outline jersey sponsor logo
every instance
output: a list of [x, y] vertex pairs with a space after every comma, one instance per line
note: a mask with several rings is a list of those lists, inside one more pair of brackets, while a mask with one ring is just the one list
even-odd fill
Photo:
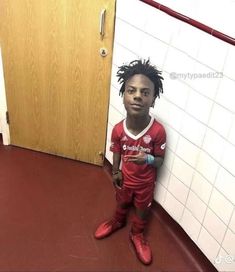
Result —
[[146, 135], [143, 137], [143, 141], [147, 144], [149, 144], [151, 140], [152, 139], [150, 135]]
[[128, 139], [126, 135], [122, 137], [121, 141], [127, 141]]
[[150, 148], [145, 148], [141, 146], [129, 146], [125, 144], [124, 143], [123, 148], [124, 152], [125, 150], [132, 151], [142, 151], [146, 153], [150, 153], [151, 149], [150, 151]]
[[163, 150], [165, 149], [166, 145], [166, 143], [165, 143], [163, 144], [162, 144], [160, 148]]

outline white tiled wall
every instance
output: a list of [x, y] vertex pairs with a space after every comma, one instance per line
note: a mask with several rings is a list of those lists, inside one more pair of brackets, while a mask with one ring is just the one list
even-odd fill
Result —
[[[106, 157], [112, 162], [112, 155], [109, 150], [111, 132], [113, 125], [125, 117], [125, 112], [122, 102], [122, 98], [118, 96], [120, 86], [117, 82], [116, 75], [117, 67], [139, 57], [144, 58], [150, 57], [151, 61], [163, 72], [164, 80], [164, 94], [156, 102], [155, 108], [151, 111], [166, 128], [168, 139], [167, 151], [164, 165], [159, 172], [155, 198], [164, 208], [184, 229], [219, 271], [235, 271], [235, 152], [235, 74], [234, 70], [235, 56], [235, 47], [226, 43], [176, 19], [138, 0], [117, 0], [116, 28], [115, 33], [112, 80], [107, 140]], [[235, 0], [227, 0], [221, 5], [221, 1], [208, 0], [204, 1], [180, 1], [162, 0], [162, 4], [167, 6], [230, 35], [235, 36], [234, 27], [230, 27], [229, 21], [232, 16], [231, 10], [235, 7]], [[211, 12], [209, 17], [202, 7], [218, 7], [218, 12], [228, 12], [231, 16], [224, 16], [223, 22], [216, 17], [217, 11]]]

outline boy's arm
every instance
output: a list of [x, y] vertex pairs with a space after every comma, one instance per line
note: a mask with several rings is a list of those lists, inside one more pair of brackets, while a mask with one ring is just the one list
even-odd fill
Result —
[[113, 155], [113, 163], [112, 172], [113, 174], [119, 171], [120, 161], [121, 163], [121, 154], [119, 153], [114, 152]]
[[164, 159], [162, 157], [156, 156], [158, 157], [154, 157], [154, 161], [152, 165], [152, 166], [156, 168], [160, 168], [162, 166]]
[[113, 183], [116, 188], [121, 189], [123, 181], [122, 178], [122, 173], [119, 169], [121, 158], [121, 154], [119, 153], [114, 152], [113, 155], [113, 162], [112, 175]]

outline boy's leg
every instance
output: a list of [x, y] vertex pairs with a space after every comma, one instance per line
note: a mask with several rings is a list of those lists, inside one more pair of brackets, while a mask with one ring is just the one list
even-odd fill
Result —
[[135, 210], [135, 215], [133, 217], [132, 221], [132, 225], [131, 232], [134, 234], [143, 233], [145, 231], [148, 221], [148, 216], [150, 208], [151, 207], [144, 208], [140, 208], [136, 207]]
[[122, 189], [116, 189], [116, 193], [117, 207], [114, 214], [113, 218], [110, 220], [106, 221], [100, 225], [97, 229], [95, 233], [95, 237], [96, 239], [100, 239], [104, 238], [108, 236], [117, 230], [125, 226], [126, 224], [126, 219], [129, 209], [132, 197], [132, 192], [126, 188], [123, 187]]
[[152, 260], [152, 256], [151, 249], [147, 241], [144, 236], [144, 232], [146, 228], [148, 220], [148, 216], [151, 206], [152, 201], [153, 199], [154, 185], [149, 187], [142, 190], [137, 190], [135, 195], [135, 199], [134, 204], [135, 202], [136, 211], [135, 215], [133, 218], [132, 222], [132, 226], [130, 234], [130, 238], [135, 248], [137, 256], [143, 264], [150, 264]]

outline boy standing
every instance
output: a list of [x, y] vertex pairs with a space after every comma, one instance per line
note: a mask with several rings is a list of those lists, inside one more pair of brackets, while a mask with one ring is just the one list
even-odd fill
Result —
[[[151, 116], [149, 114], [149, 109], [154, 106], [155, 100], [163, 92], [161, 72], [147, 61], [136, 60], [127, 65], [120, 66], [117, 74], [118, 80], [122, 85], [119, 93], [123, 96], [123, 100], [127, 115], [126, 119], [120, 122], [114, 126], [112, 133], [110, 150], [113, 152], [113, 170], [112, 168], [113, 181], [116, 191], [117, 208], [112, 219], [101, 224], [97, 229], [95, 233], [95, 238], [101, 239], [106, 237], [115, 231], [125, 226], [127, 213], [130, 204], [134, 204], [135, 208], [135, 215], [132, 221], [132, 227], [130, 233], [130, 239], [134, 245], [137, 256], [143, 264], [150, 264], [152, 260], [151, 249], [144, 236], [144, 232], [147, 222], [147, 216], [153, 199], [157, 170], [162, 165], [165, 153], [166, 137], [164, 127]], [[122, 161], [121, 171], [119, 168]]]

